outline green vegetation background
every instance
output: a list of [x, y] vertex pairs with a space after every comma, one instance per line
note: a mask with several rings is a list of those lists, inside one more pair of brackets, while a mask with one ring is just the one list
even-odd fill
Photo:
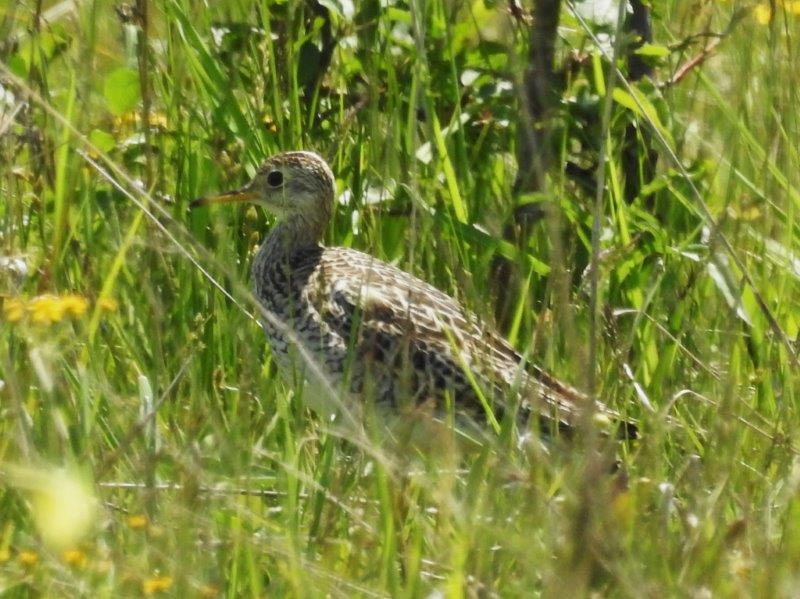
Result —
[[[629, 88], [616, 81], [610, 120], [601, 119], [611, 82], [607, 54], [565, 5], [556, 56], [566, 68], [565, 91], [549, 121], [553, 156], [542, 192], [513, 193], [522, 83], [530, 24], [514, 3], [447, 1], [323, 4], [325, 15], [300, 2], [153, 0], [144, 31], [132, 6], [102, 2], [13, 2], [0, 4], [0, 291], [4, 300], [0, 339], [0, 591], [9, 596], [174, 594], [179, 595], [484, 596], [573, 595], [790, 595], [800, 572], [800, 524], [797, 385], [800, 172], [796, 3], [750, 6], [738, 2], [670, 1], [655, 4], [654, 43], [643, 52], [656, 67], [656, 82]], [[415, 456], [377, 444], [357, 447], [331, 432], [278, 380], [246, 290], [250, 258], [271, 219], [253, 207], [186, 212], [190, 199], [242, 184], [269, 153], [312, 148], [330, 159], [341, 195], [328, 241], [359, 248], [419, 275], [491, 321], [501, 297], [508, 308], [498, 322], [505, 335], [532, 359], [579, 387], [594, 384], [605, 401], [640, 424], [643, 439], [615, 448], [621, 469], [613, 476], [597, 456], [599, 440], [580, 437], [544, 452], [521, 452], [507, 439], [463, 457], [455, 450]], [[620, 147], [630, 123], [649, 133], [659, 167], [637, 198], [625, 198]], [[53, 466], [88, 481], [99, 506], [82, 537], [52, 532], [80, 511], [81, 495]], [[607, 160], [593, 248], [594, 171], [583, 183], [564, 173], [564, 163], [591, 168], [604, 144]], [[544, 214], [522, 242], [507, 234], [514, 208], [537, 201]], [[498, 259], [511, 264], [512, 277], [497, 281]], [[597, 291], [590, 286], [592, 253], [597, 257]]]

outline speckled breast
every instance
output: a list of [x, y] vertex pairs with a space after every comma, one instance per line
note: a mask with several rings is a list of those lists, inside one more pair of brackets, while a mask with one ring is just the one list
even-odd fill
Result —
[[[294, 255], [288, 258], [270, 260], [270, 256], [259, 253], [253, 264], [253, 278], [255, 294], [265, 311], [260, 318], [274, 357], [285, 379], [291, 384], [299, 378], [307, 378], [318, 387], [334, 386], [334, 390], [340, 385], [346, 356], [346, 348], [340, 337], [329, 329], [320, 314], [321, 306], [316, 306], [309, 300], [308, 281], [316, 268], [321, 249], [314, 248]], [[308, 366], [308, 358], [312, 358], [328, 381], [323, 381], [313, 374], [314, 368]], [[295, 339], [300, 343], [307, 356], [299, 349]], [[324, 393], [319, 389], [314, 393]]]

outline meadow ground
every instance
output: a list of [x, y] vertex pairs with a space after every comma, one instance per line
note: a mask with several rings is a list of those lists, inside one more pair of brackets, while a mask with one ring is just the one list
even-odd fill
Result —
[[[797, 396], [800, 252], [799, 18], [795, 2], [754, 3], [671, 0], [655, 4], [654, 41], [639, 53], [655, 67], [655, 77], [630, 86], [610, 72], [603, 28], [585, 25], [564, 3], [557, 49], [561, 90], [546, 123], [551, 157], [535, 191], [514, 192], [522, 86], [531, 24], [515, 3], [454, 1], [325, 3], [164, 0], [131, 3], [10, 1], [0, 4], [0, 472], [0, 594], [14, 595], [369, 596], [689, 595], [693, 596], [792, 595], [800, 574], [800, 474]], [[378, 440], [353, 443], [321, 420], [277, 376], [248, 292], [249, 261], [271, 218], [253, 207], [186, 211], [192, 197], [242, 184], [267, 154], [296, 148], [315, 149], [331, 160], [340, 194], [328, 241], [365, 250], [428, 280], [498, 326], [516, 347], [560, 377], [596, 393], [641, 427], [640, 441], [612, 445], [587, 431], [539, 450], [519, 451], [508, 435], [464, 455], [444, 437], [438, 452], [415, 455]], [[632, 147], [647, 180], [632, 197], [625, 151]], [[515, 236], [508, 222], [524, 212], [535, 215], [525, 236]], [[658, 155], [654, 173], [643, 167], [649, 147]]]

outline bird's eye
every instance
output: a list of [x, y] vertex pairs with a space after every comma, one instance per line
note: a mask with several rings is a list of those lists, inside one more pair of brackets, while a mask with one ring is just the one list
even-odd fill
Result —
[[269, 172], [267, 176], [267, 183], [272, 187], [280, 187], [283, 183], [283, 176], [282, 172], [277, 170], [272, 170], [274, 171]]

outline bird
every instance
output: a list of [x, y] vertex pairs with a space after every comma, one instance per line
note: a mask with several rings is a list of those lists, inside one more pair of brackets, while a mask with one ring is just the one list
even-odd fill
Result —
[[524, 427], [533, 415], [551, 433], [574, 431], [586, 409], [605, 423], [614, 423], [618, 436], [636, 437], [636, 425], [529, 361], [490, 326], [441, 290], [391, 264], [352, 248], [327, 246], [322, 242], [335, 206], [336, 184], [332, 170], [322, 157], [311, 151], [285, 151], [266, 158], [250, 182], [240, 188], [192, 201], [191, 208], [219, 203], [249, 202], [264, 207], [275, 216], [275, 222], [254, 256], [251, 270], [254, 293], [261, 308], [260, 320], [279, 371], [289, 383], [308, 380], [313, 391], [305, 393], [313, 410], [335, 418], [338, 408], [331, 398], [331, 390], [343, 393], [346, 407], [372, 402], [379, 413], [421, 412], [438, 418], [450, 408], [479, 427], [489, 423], [496, 429], [508, 414]]

